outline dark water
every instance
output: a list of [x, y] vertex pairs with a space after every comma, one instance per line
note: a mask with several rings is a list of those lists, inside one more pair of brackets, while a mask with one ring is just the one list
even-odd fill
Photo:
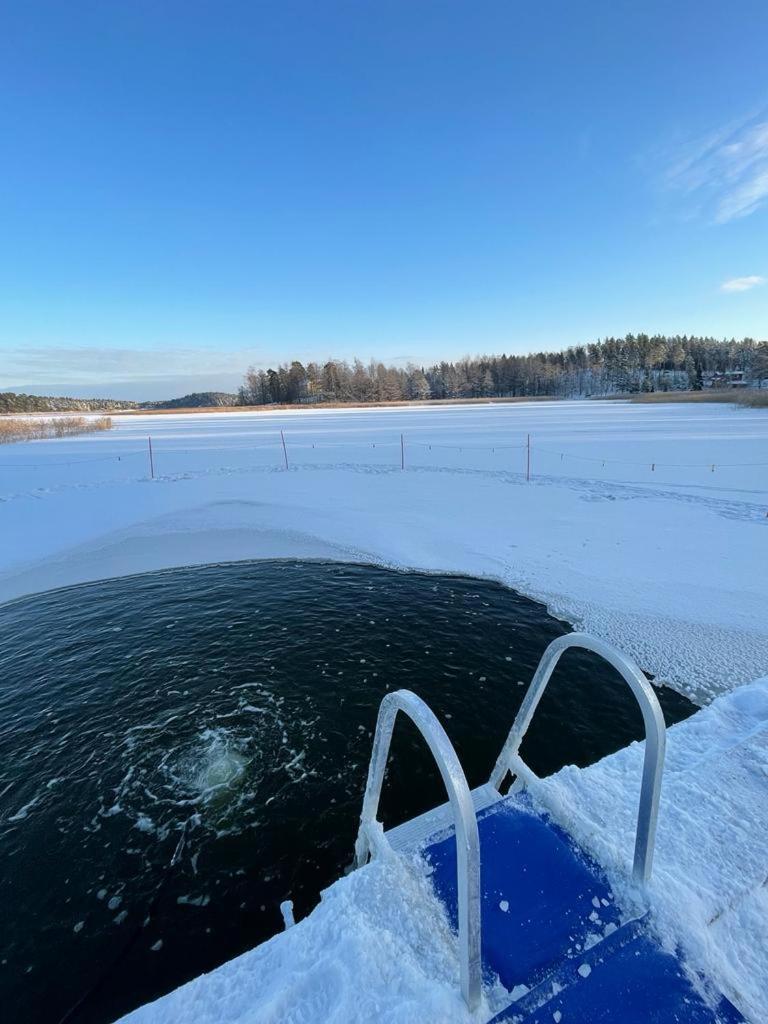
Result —
[[[473, 786], [486, 779], [545, 645], [569, 629], [538, 605], [498, 585], [469, 578], [404, 574], [363, 566], [267, 561], [164, 572], [54, 592], [0, 607], [0, 894], [3, 913], [0, 1004], [24, 1022], [57, 1022], [76, 1006], [68, 1021], [104, 1023], [267, 938], [282, 927], [278, 904], [289, 896], [302, 917], [351, 859], [377, 707], [385, 691], [406, 686], [423, 696], [444, 723]], [[631, 693], [611, 668], [587, 653], [567, 653], [530, 728], [523, 753], [537, 771], [547, 774], [570, 762], [585, 765], [641, 736], [642, 720]], [[438, 775], [412, 725], [400, 720], [383, 805], [385, 824], [402, 820], [444, 799]], [[668, 721], [683, 719], [695, 709], [684, 697], [658, 690]]]

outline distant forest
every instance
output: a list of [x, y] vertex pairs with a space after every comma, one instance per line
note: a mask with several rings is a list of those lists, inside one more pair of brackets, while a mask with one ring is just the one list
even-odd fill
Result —
[[412, 365], [400, 368], [373, 361], [366, 365], [356, 359], [352, 364], [334, 359], [322, 364], [293, 361], [268, 370], [249, 369], [238, 395], [239, 404], [256, 405], [328, 402], [374, 402], [408, 400], [535, 396], [568, 397], [608, 395], [677, 390], [699, 390], [711, 381], [711, 375], [740, 371], [750, 383], [768, 379], [768, 342], [749, 339], [719, 340], [707, 337], [630, 334], [623, 338], [611, 338], [569, 348], [559, 352], [475, 357], [423, 367]]
[[249, 369], [238, 393], [202, 392], [163, 401], [144, 402], [33, 396], [0, 391], [0, 413], [23, 412], [140, 410], [334, 402], [374, 402], [495, 397], [592, 397], [645, 392], [696, 390], [729, 382], [716, 376], [739, 373], [747, 385], [768, 387], [768, 342], [746, 338], [739, 341], [690, 336], [628, 335], [623, 338], [610, 338], [556, 352], [475, 357], [428, 366], [391, 367], [375, 360], [367, 364], [329, 359], [324, 363], [295, 361], [265, 370]]
[[195, 393], [166, 401], [139, 402], [126, 400], [108, 399], [90, 399], [31, 395], [8, 392], [0, 392], [0, 413], [40, 413], [68, 411], [90, 412], [97, 411], [143, 410], [230, 406], [238, 404], [239, 398], [235, 393], [209, 392]]
[[134, 402], [106, 399], [83, 399], [68, 397], [59, 397], [19, 394], [12, 392], [0, 392], [0, 413], [40, 413], [69, 411], [76, 412], [115, 411], [128, 408], [137, 408], [138, 404]]

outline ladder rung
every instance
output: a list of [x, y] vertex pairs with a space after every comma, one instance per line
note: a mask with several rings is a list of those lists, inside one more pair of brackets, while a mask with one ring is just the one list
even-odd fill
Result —
[[[427, 839], [446, 829], [455, 826], [451, 804], [447, 802], [385, 832], [386, 837], [391, 847], [398, 852], [415, 849]], [[470, 791], [475, 814], [497, 802], [502, 797], [489, 782]]]

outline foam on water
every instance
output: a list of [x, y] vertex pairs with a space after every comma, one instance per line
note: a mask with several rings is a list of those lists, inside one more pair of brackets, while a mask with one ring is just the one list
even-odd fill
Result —
[[211, 737], [211, 741], [205, 753], [205, 757], [196, 777], [196, 782], [205, 801], [222, 795], [224, 790], [233, 788], [245, 773], [246, 760], [230, 747], [226, 739], [214, 733]]

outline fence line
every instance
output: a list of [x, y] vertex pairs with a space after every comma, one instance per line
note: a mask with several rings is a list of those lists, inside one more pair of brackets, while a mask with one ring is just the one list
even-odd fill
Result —
[[561, 459], [565, 458], [583, 461], [598, 462], [605, 464], [614, 464], [632, 466], [641, 466], [650, 467], [653, 471], [656, 467], [671, 468], [698, 468], [707, 469], [711, 471], [715, 468], [741, 468], [767, 466], [768, 462], [744, 463], [722, 463], [718, 462], [696, 463], [673, 463], [645, 460], [621, 460], [596, 456], [584, 456], [542, 448], [532, 446], [532, 450], [538, 451], [552, 455], [559, 455]]
[[134, 456], [141, 455], [146, 457], [146, 449], [139, 450], [104, 456], [75, 460], [56, 460], [52, 459], [46, 462], [30, 463], [0, 463], [0, 468], [45, 468], [58, 465], [65, 466], [73, 466], [89, 464], [98, 462], [117, 461]]
[[488, 451], [495, 452], [497, 449], [502, 450], [507, 450], [525, 448], [527, 444], [518, 444], [512, 445], [502, 444], [498, 444], [491, 446], [482, 446], [469, 444], [463, 445], [451, 445], [439, 443], [408, 441], [408, 445], [428, 448], [446, 449], [461, 451], [468, 450]]
[[38, 469], [58, 466], [69, 467], [100, 462], [113, 462], [141, 455], [149, 459], [150, 476], [154, 479], [156, 458], [168, 455], [201, 455], [212, 452], [234, 453], [261, 450], [275, 451], [277, 444], [281, 446], [285, 469], [289, 469], [289, 450], [316, 450], [349, 448], [400, 449], [400, 468], [405, 470], [407, 448], [464, 452], [501, 452], [526, 450], [525, 470], [526, 480], [532, 480], [532, 454], [539, 454], [583, 462], [632, 467], [644, 467], [653, 473], [658, 469], [699, 469], [711, 472], [734, 468], [760, 468], [768, 466], [768, 461], [727, 463], [712, 461], [697, 463], [673, 463], [650, 459], [640, 460], [619, 459], [607, 456], [582, 455], [538, 446], [531, 442], [531, 435], [526, 435], [526, 441], [521, 443], [477, 444], [450, 444], [439, 442], [408, 440], [402, 433], [398, 440], [294, 441], [280, 429], [275, 441], [265, 440], [229, 445], [202, 445], [198, 447], [164, 447], [148, 436], [148, 448], [80, 459], [47, 457], [45, 461], [26, 463], [0, 463], [0, 469]]

